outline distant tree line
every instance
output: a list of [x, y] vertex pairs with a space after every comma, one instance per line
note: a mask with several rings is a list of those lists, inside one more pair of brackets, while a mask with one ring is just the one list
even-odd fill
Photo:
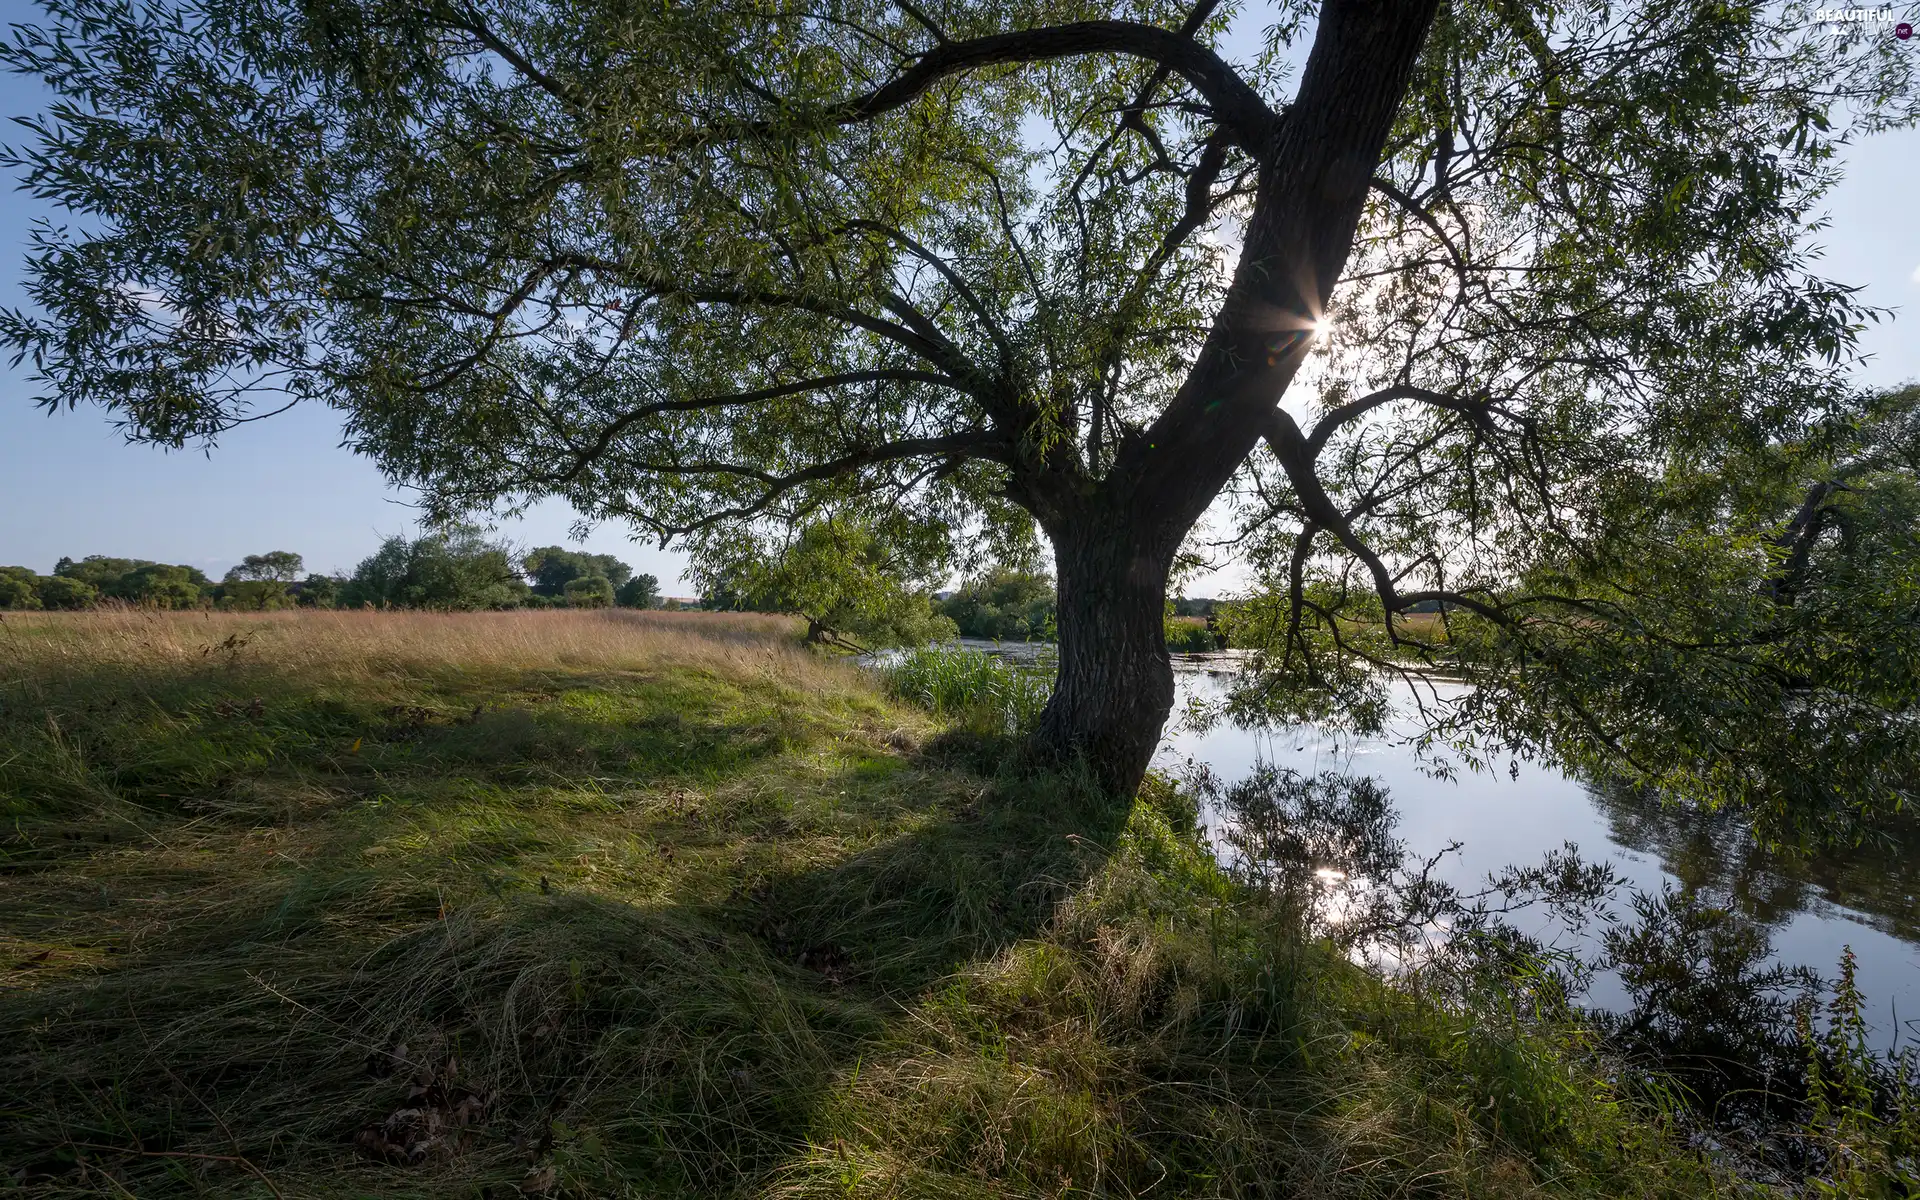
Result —
[[302, 556], [285, 550], [247, 556], [217, 582], [190, 566], [99, 555], [61, 559], [50, 576], [19, 566], [0, 567], [0, 610], [79, 610], [114, 601], [158, 609], [403, 608], [465, 610], [561, 607], [658, 607], [662, 602], [657, 579], [613, 557], [548, 545], [520, 555], [468, 525], [414, 537], [391, 536], [348, 575], [307, 573]]
[[[1057, 595], [1053, 580], [1045, 574], [1000, 566], [965, 581], [960, 588], [935, 603], [936, 610], [954, 622], [961, 636], [1004, 641], [1057, 641]], [[1168, 649], [1175, 652], [1206, 652], [1225, 646], [1214, 621], [1216, 603], [1213, 599], [1180, 597], [1169, 601], [1165, 633]]]
[[[673, 606], [661, 597], [657, 579], [611, 556], [547, 545], [519, 554], [471, 526], [456, 526], [416, 537], [390, 536], [349, 574], [308, 573], [301, 555], [283, 550], [248, 556], [217, 581], [191, 566], [97, 555], [61, 559], [49, 577], [23, 567], [0, 567], [0, 610], [76, 610], [114, 601], [150, 608], [268, 610], [298, 607], [475, 610]], [[999, 565], [965, 580], [957, 590], [937, 599], [902, 578], [895, 539], [881, 539], [859, 525], [818, 523], [781, 548], [743, 543], [699, 570], [711, 608], [799, 613], [809, 620], [809, 639], [855, 648], [924, 643], [956, 636], [1005, 641], [1057, 641], [1057, 599], [1053, 579], [1043, 573]], [[1167, 645], [1176, 652], [1213, 650], [1222, 644], [1214, 628], [1214, 600], [1180, 598], [1169, 603]]]
[[156, 608], [193, 608], [213, 601], [223, 590], [196, 567], [143, 560], [94, 555], [78, 560], [62, 557], [51, 576], [42, 576], [27, 568], [15, 566], [0, 567], [0, 608], [73, 610], [93, 607], [103, 601], [119, 601]]
[[938, 610], [954, 622], [961, 636], [1006, 641], [1057, 641], [1056, 592], [1052, 579], [1044, 574], [999, 566], [964, 582], [960, 588], [938, 602]]

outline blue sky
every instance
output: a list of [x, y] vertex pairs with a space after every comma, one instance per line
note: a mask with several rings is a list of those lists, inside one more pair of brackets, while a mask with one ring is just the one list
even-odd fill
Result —
[[[300, 409], [235, 430], [211, 454], [127, 445], [98, 410], [47, 413], [35, 406], [27, 368], [11, 369], [0, 359], [0, 562], [49, 571], [61, 555], [107, 554], [193, 564], [216, 576], [245, 554], [283, 548], [303, 554], [311, 570], [349, 569], [385, 536], [414, 530], [414, 516], [405, 494], [389, 487], [371, 464], [339, 447], [338, 417], [322, 408]], [[1863, 285], [1866, 303], [1903, 310], [1903, 316], [1868, 330], [1862, 341], [1872, 357], [1862, 372], [1862, 382], [1879, 385], [1920, 378], [1920, 314], [1920, 281], [1920, 131], [1880, 136], [1850, 148], [1846, 181], [1830, 197], [1831, 226], [1813, 239], [1825, 249], [1825, 273], [1844, 283]], [[23, 194], [0, 191], [0, 304], [20, 306], [23, 253], [30, 224], [46, 210]], [[659, 578], [668, 594], [687, 594], [681, 555], [631, 540], [619, 526], [601, 526], [582, 543], [595, 552], [612, 553]], [[571, 510], [548, 504], [499, 531], [521, 545], [570, 543]], [[0, 76], [0, 116], [37, 113], [46, 101], [36, 81]], [[39, 10], [21, 0], [0, 0], [0, 22], [33, 21]], [[1194, 582], [1194, 595], [1230, 585], [1237, 571]]]
[[[416, 532], [416, 515], [405, 492], [390, 487], [371, 463], [341, 448], [338, 414], [308, 406], [234, 430], [210, 453], [129, 445], [100, 410], [47, 412], [35, 405], [29, 365], [11, 369], [0, 354], [0, 563], [49, 572], [60, 557], [100, 554], [192, 564], [217, 577], [244, 555], [282, 548], [302, 554], [310, 571], [350, 570], [390, 534]], [[659, 579], [666, 595], [690, 595], [683, 555], [631, 540], [620, 526], [601, 526], [581, 544], [568, 536], [576, 516], [565, 504], [546, 504], [522, 520], [502, 523], [498, 535], [524, 547], [564, 543], [614, 555]], [[0, 187], [0, 306], [21, 307], [24, 252], [33, 220], [57, 214], [9, 185]], [[41, 112], [49, 96], [37, 81], [0, 73], [0, 118]], [[0, 25], [38, 21], [42, 10], [26, 0], [0, 0]], [[15, 142], [18, 128], [9, 121], [0, 130], [0, 141]]]

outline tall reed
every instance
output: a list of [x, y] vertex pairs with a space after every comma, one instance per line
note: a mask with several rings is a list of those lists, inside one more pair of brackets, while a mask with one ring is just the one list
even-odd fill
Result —
[[1051, 693], [1051, 665], [1025, 666], [986, 653], [947, 646], [935, 646], [912, 651], [880, 669], [888, 693], [939, 715], [986, 723], [1012, 736], [1034, 729]]

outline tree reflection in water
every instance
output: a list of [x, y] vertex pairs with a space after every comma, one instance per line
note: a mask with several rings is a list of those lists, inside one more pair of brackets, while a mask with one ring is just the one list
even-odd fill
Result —
[[1644, 791], [1597, 783], [1591, 789], [1596, 805], [1609, 823], [1611, 837], [1625, 847], [1653, 857], [1687, 890], [1709, 894], [1739, 913], [1771, 927], [1781, 927], [1798, 912], [1811, 911], [1830, 916], [1835, 906], [1849, 911], [1840, 914], [1908, 942], [1920, 942], [1920, 822], [1903, 813], [1860, 826], [1857, 844], [1805, 853], [1775, 850], [1758, 844], [1748, 823], [1730, 811], [1709, 812], [1665, 801]]
[[[1869, 1047], [1852, 953], [1835, 944], [1836, 981], [1778, 961], [1773, 940], [1797, 913], [1830, 909], [1896, 937], [1920, 941], [1920, 918], [1914, 903], [1920, 823], [1902, 819], [1864, 831], [1860, 846], [1801, 856], [1762, 847], [1737, 817], [1689, 809], [1618, 789], [1591, 789], [1615, 843], [1658, 860], [1671, 879], [1651, 891], [1632, 891], [1609, 862], [1590, 866], [1570, 842], [1532, 866], [1504, 868], [1465, 888], [1436, 877], [1458, 842], [1427, 859], [1408, 852], [1390, 792], [1379, 779], [1328, 772], [1306, 774], [1263, 761], [1231, 784], [1189, 762], [1189, 788], [1217, 820], [1210, 829], [1219, 859], [1237, 881], [1274, 898], [1274, 917], [1337, 945], [1422, 996], [1444, 996], [1490, 1016], [1579, 1032], [1571, 1040], [1603, 1056], [1618, 1080], [1682, 1103], [1703, 1142], [1787, 1180], [1830, 1172], [1841, 1162], [1920, 1161], [1920, 1055]], [[1605, 1012], [1590, 1006], [1588, 986], [1604, 971], [1619, 985]], [[1860, 1127], [1848, 1134], [1829, 1115], [1844, 1110]]]
[[[1531, 866], [1511, 866], [1487, 876], [1479, 888], [1462, 889], [1439, 877], [1437, 867], [1460, 848], [1457, 842], [1426, 858], [1410, 855], [1396, 831], [1400, 819], [1385, 788], [1374, 778], [1329, 772], [1311, 775], [1263, 762], [1246, 777], [1226, 785], [1204, 767], [1193, 767], [1189, 781], [1202, 803], [1224, 819], [1215, 843], [1225, 868], [1240, 881], [1271, 896], [1313, 936], [1333, 940], [1361, 960], [1398, 970], [1417, 968], [1430, 973], [1478, 973], [1494, 963], [1506, 971], [1523, 959], [1562, 974], [1561, 988], [1578, 990], [1593, 966], [1577, 949], [1592, 943], [1583, 936], [1594, 920], [1610, 920], [1609, 902], [1625, 883], [1608, 864], [1587, 864], [1571, 842]], [[1522, 933], [1507, 918], [1527, 908], [1544, 911], [1567, 945]]]

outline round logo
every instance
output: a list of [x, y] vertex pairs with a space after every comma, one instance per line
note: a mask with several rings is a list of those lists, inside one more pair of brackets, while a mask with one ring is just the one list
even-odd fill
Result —
[[1911, 38], [1914, 29], [1910, 23], [1903, 22], [1896, 25], [1894, 31], [1896, 37], [1901, 40], [1907, 40]]

